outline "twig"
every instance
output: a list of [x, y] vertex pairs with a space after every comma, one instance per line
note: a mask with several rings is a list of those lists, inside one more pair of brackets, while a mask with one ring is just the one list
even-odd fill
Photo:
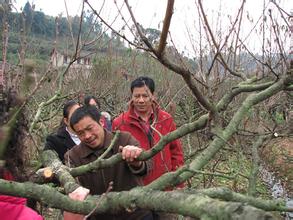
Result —
[[[272, 17], [271, 10], [269, 10], [269, 16], [271, 20], [272, 25], [275, 36], [275, 39], [277, 43], [279, 50], [280, 55], [282, 58], [285, 64], [286, 64], [286, 59], [284, 53], [284, 47], [283, 49], [280, 43], [280, 38], [279, 40], [280, 33], [277, 32], [276, 28], [276, 24], [275, 24], [273, 19]], [[289, 65], [287, 65], [288, 70], [289, 69]]]
[[84, 0], [84, 1], [90, 8], [97, 17], [114, 33], [129, 43], [129, 45], [131, 45], [139, 49], [142, 49], [147, 51], [147, 49], [135, 44], [129, 40], [123, 35], [122, 35], [117, 31], [113, 28], [112, 29], [112, 25], [107, 23], [97, 12], [87, 0]]
[[99, 160], [103, 159], [114, 146], [114, 145], [117, 141], [120, 135], [120, 131], [118, 129], [115, 133], [115, 135], [112, 141], [111, 142], [110, 146], [106, 149], [106, 151], [97, 159]]
[[[230, 73], [231, 74], [237, 77], [240, 77], [241, 79], [245, 79], [245, 77], [239, 73], [237, 73], [229, 68], [228, 64], [227, 64], [222, 55], [220, 51], [222, 50], [219, 47], [218, 43], [217, 43], [213, 34], [211, 28], [207, 19], [207, 16], [205, 15], [201, 0], [198, 0], [199, 6], [201, 12], [206, 26], [210, 35], [212, 41], [217, 50], [220, 59], [223, 65]], [[232, 29], [234, 29], [233, 27]]]
[[74, 46], [75, 49], [77, 45], [76, 44], [74, 38], [72, 29], [72, 25], [70, 21], [70, 17], [68, 12], [68, 8], [66, 2], [66, 0], [64, 0], [65, 9], [66, 11], [68, 24], [70, 35], [72, 39], [72, 42]]
[[208, 172], [197, 170], [193, 170], [187, 169], [186, 171], [196, 174], [199, 174], [213, 176], [220, 177], [233, 180], [234, 178], [235, 180], [235, 175], [233, 176], [229, 176], [219, 173], [212, 172]]
[[157, 58], [157, 52], [153, 47], [151, 43], [150, 43], [148, 39], [144, 34], [141, 29], [139, 24], [136, 20], [131, 8], [128, 2], [128, 0], [125, 0], [125, 3], [132, 19], [135, 26], [139, 35], [142, 40], [150, 50], [150, 51], [156, 55]]
[[97, 209], [99, 206], [100, 202], [103, 198], [107, 196], [107, 195], [113, 188], [113, 182], [112, 180], [109, 184], [109, 185], [105, 193], [103, 193], [97, 202], [96, 207], [88, 214], [83, 218], [83, 220], [87, 220]]
[[[182, 64], [185, 68], [186, 69], [188, 69], [185, 64], [182, 58], [182, 57], [175, 46], [175, 44], [172, 37], [170, 31], [169, 33], [170, 39], [175, 49]], [[208, 87], [208, 85], [207, 85], [196, 77], [196, 74], [193, 74], [193, 78], [199, 83], [207, 89]]]
[[134, 16], [130, 6], [129, 5], [127, 0], [125, 0], [128, 10], [134, 23], [136, 28], [137, 28], [138, 33], [143, 41], [149, 49], [149, 51], [153, 53], [154, 54], [156, 59], [160, 62], [166, 67], [170, 69], [183, 77], [184, 80], [191, 90], [201, 105], [209, 111], [215, 114], [216, 116], [216, 112], [215, 108], [210, 102], [207, 97], [204, 96], [199, 89], [196, 84], [196, 81], [191, 77], [192, 75], [188, 69], [185, 69], [180, 66], [176, 65], [176, 64], [169, 61], [165, 56], [161, 57], [158, 56], [157, 52], [153, 47], [146, 37], [142, 32], [139, 25]]

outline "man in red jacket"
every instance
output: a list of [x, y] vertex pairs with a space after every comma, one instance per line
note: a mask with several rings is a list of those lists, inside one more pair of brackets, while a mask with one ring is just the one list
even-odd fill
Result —
[[[160, 109], [159, 105], [155, 101], [154, 96], [155, 84], [152, 78], [146, 77], [140, 77], [131, 82], [131, 100], [128, 111], [124, 112], [114, 119], [112, 126], [113, 130], [129, 131], [140, 143], [140, 146], [146, 150], [150, 149], [160, 140], [160, 136], [163, 136], [176, 129], [176, 126], [171, 115]], [[178, 139], [167, 144], [162, 151], [153, 157], [153, 167], [149, 175], [145, 176], [143, 179], [144, 184], [147, 185], [165, 173], [170, 171], [174, 171], [184, 163], [181, 141]]]

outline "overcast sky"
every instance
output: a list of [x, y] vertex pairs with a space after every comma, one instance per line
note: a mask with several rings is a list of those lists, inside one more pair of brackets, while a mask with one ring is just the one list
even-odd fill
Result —
[[[195, 6], [195, 0], [176, 0], [170, 29], [171, 31], [172, 38], [176, 39], [176, 46], [182, 50], [186, 48], [192, 49], [185, 39], [195, 38], [191, 40], [196, 43], [198, 37], [195, 35], [191, 35], [188, 33], [197, 33], [196, 27], [198, 24], [197, 13], [197, 9]], [[133, 12], [138, 22], [142, 24], [145, 28], [150, 27], [158, 29], [162, 29], [162, 21], [164, 17], [167, 0], [129, 0], [129, 3], [132, 7]], [[242, 1], [238, 0], [204, 0], [203, 5], [209, 18], [209, 22], [218, 28], [220, 27], [225, 31], [226, 22], [231, 23], [231, 18], [228, 16], [235, 17], [238, 9]], [[114, 0], [87, 0], [96, 7], [95, 8], [98, 12], [104, 2], [104, 6], [101, 15], [111, 24], [118, 13], [117, 6], [119, 7], [123, 5], [122, 9], [122, 13], [127, 21], [130, 21], [128, 12], [123, 4], [123, 0], [116, 0], [117, 5], [114, 4]], [[249, 18], [253, 19], [253, 22], [243, 22], [244, 31], [243, 36], [250, 32], [255, 23], [261, 16], [264, 3], [262, 0], [246, 0], [245, 9], [245, 20], [249, 15]], [[66, 17], [65, 5], [64, 0], [29, 0], [29, 2], [35, 4], [35, 10], [40, 10], [49, 15], [56, 16], [61, 13]], [[82, 0], [65, 0], [70, 15], [80, 14]], [[293, 0], [275, 0], [280, 3], [281, 7], [288, 12], [293, 11]], [[250, 42], [251, 47], [258, 47], [260, 44], [257, 33]], [[114, 21], [113, 26], [118, 29], [122, 26], [123, 22], [120, 16]], [[17, 10], [24, 6], [27, 0], [16, 0], [16, 6]], [[278, 11], [274, 8], [273, 14], [274, 13], [278, 14]], [[270, 0], [266, 0], [266, 5]]]

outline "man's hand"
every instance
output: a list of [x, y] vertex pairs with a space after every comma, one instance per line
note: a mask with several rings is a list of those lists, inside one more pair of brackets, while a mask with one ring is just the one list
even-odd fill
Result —
[[142, 165], [142, 161], [136, 161], [136, 158], [140, 156], [140, 155], [143, 151], [142, 149], [136, 146], [130, 145], [123, 146], [125, 147], [120, 146], [120, 150], [121, 150], [123, 160], [125, 160], [132, 166], [136, 167], [140, 167]]
[[[89, 193], [89, 189], [81, 187], [78, 187], [77, 189], [72, 192], [68, 194], [71, 199], [76, 200], [82, 201], [86, 198]], [[82, 220], [84, 219], [84, 215], [76, 214], [68, 212], [64, 212], [64, 220]]]
[[85, 188], [80, 186], [81, 187], [79, 187], [72, 192], [68, 194], [71, 199], [76, 200], [82, 201], [87, 197], [89, 193], [89, 189]]

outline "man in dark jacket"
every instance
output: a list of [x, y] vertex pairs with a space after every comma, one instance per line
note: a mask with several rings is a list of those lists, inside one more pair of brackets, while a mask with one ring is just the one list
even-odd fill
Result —
[[72, 114], [76, 109], [80, 107], [80, 104], [74, 101], [75, 100], [70, 100], [64, 104], [63, 111], [63, 117], [60, 126], [57, 131], [56, 133], [53, 133], [47, 136], [44, 150], [54, 150], [58, 155], [61, 161], [64, 161], [64, 154], [70, 149], [74, 146], [80, 143], [80, 140], [71, 128], [69, 122], [70, 124], [70, 118]]
[[[136, 186], [141, 185], [137, 176], [146, 174], [149, 166], [146, 161], [138, 161], [134, 159], [140, 155], [143, 150], [138, 147], [138, 142], [128, 133], [122, 131], [113, 147], [109, 151], [105, 157], [108, 158], [119, 152], [122, 152], [122, 157], [124, 160], [110, 167], [98, 170], [95, 172], [88, 173], [78, 177], [79, 183], [84, 187], [90, 190], [90, 193], [100, 195], [107, 191], [110, 183], [112, 182], [113, 191], [118, 191], [129, 190]], [[111, 133], [104, 129], [100, 123], [100, 114], [94, 106], [84, 106], [77, 109], [73, 114], [70, 121], [71, 126], [78, 136], [81, 141], [82, 142], [67, 152], [65, 156], [66, 165], [75, 167], [86, 164], [95, 160], [101, 156], [106, 151], [114, 137], [113, 133]], [[90, 219], [117, 220], [129, 219], [138, 220], [152, 219], [151, 214], [149, 211], [139, 209], [131, 213], [124, 211], [114, 214], [107, 213], [95, 215]], [[75, 195], [70, 194], [72, 199], [77, 199], [81, 197], [77, 194]], [[64, 220], [69, 216], [66, 213]]]

